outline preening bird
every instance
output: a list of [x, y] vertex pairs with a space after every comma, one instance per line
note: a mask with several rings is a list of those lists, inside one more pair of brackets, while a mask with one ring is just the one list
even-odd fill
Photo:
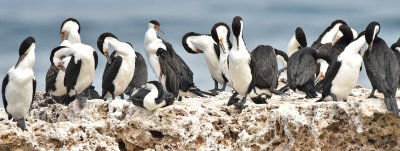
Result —
[[171, 44], [161, 39], [157, 35], [157, 30], [163, 33], [160, 29], [160, 25], [158, 21], [152, 20], [149, 23], [149, 27], [145, 35], [144, 44], [145, 50], [151, 66], [153, 71], [157, 77], [159, 82], [161, 82], [166, 89], [176, 97], [178, 96], [199, 96], [204, 97], [204, 95], [211, 95], [211, 93], [206, 92], [202, 91], [196, 87], [193, 81], [193, 73], [191, 70], [179, 55], [176, 53]]
[[[322, 82], [322, 98], [318, 101], [324, 101], [329, 97], [335, 101], [342, 100], [346, 102], [348, 97], [351, 92], [352, 88], [354, 87], [358, 80], [359, 75], [362, 62], [362, 58], [359, 52], [364, 44], [365, 42], [365, 35], [363, 31], [358, 37], [345, 47], [344, 51], [338, 56], [336, 60], [334, 60], [328, 68], [325, 79]], [[346, 25], [343, 25], [339, 28], [350, 28]]]
[[400, 115], [399, 114], [396, 98], [396, 93], [399, 81], [400, 72], [398, 63], [395, 55], [393, 51], [389, 48], [384, 40], [377, 36], [380, 31], [380, 24], [374, 21], [369, 24], [365, 30], [365, 35], [366, 41], [368, 45], [368, 49], [364, 51], [364, 55], [363, 59], [366, 70], [367, 75], [372, 85], [373, 89], [369, 97], [375, 97], [374, 95], [375, 89], [384, 94], [384, 101], [388, 110], [392, 112], [396, 115]]
[[[192, 32], [188, 32], [190, 33], [185, 34], [182, 39], [182, 44], [185, 50], [189, 53], [195, 54], [200, 53], [204, 53], [204, 57], [208, 67], [209, 71], [214, 82], [214, 89], [210, 91], [215, 95], [220, 91], [224, 91], [226, 87], [227, 80], [222, 71], [219, 64], [220, 60], [220, 52], [221, 54], [220, 48], [214, 41], [211, 35], [201, 34], [196, 33]], [[218, 84], [219, 82], [222, 86], [223, 85], [221, 89], [218, 89]]]
[[17, 126], [24, 130], [26, 128], [24, 116], [28, 113], [32, 103], [34, 99], [36, 88], [36, 82], [33, 70], [32, 69], [34, 65], [35, 61], [35, 39], [32, 37], [27, 37], [21, 44], [19, 50], [19, 58], [16, 65], [12, 67], [7, 73], [2, 83], [2, 94], [3, 104], [9, 120], [14, 119], [12, 120], [17, 122]]
[[[58, 70], [55, 66], [51, 65], [48, 70], [46, 76], [46, 93], [51, 95], [56, 102], [60, 103], [65, 102], [70, 102], [74, 100], [64, 100], [67, 99], [71, 99], [71, 97], [67, 97], [67, 89], [64, 84], [65, 72]], [[61, 42], [60, 46], [70, 46], [77, 43], [81, 43], [80, 32], [80, 23], [76, 19], [72, 18], [68, 18], [62, 23], [60, 31], [61, 38]], [[84, 92], [85, 96], [94, 99], [101, 98], [95, 90], [93, 86], [91, 86], [86, 90]], [[67, 68], [71, 58], [70, 56], [64, 56], [62, 59], [66, 69]], [[95, 60], [95, 65], [97, 68], [97, 53], [94, 51], [93, 56]]]
[[[90, 86], [93, 81], [95, 68], [97, 61], [94, 56], [94, 49], [90, 46], [81, 43], [77, 43], [68, 47], [66, 46], [59, 46], [53, 49], [50, 56], [50, 61], [53, 65], [57, 67], [57, 69], [65, 72], [64, 83], [66, 87], [67, 91], [67, 98], [63, 100], [65, 101], [60, 103], [67, 105], [75, 99], [76, 95], [80, 94], [86, 89]], [[67, 56], [72, 57], [65, 69], [66, 64], [62, 59]], [[81, 104], [85, 101], [85, 97], [77, 97]]]
[[[136, 58], [135, 51], [132, 46], [128, 43], [119, 41], [117, 37], [111, 33], [107, 32], [100, 35], [97, 42], [97, 46], [99, 50], [107, 59], [107, 64], [103, 74], [102, 90], [102, 94], [101, 98], [106, 100], [108, 98], [112, 97], [112, 99], [115, 99], [115, 96], [123, 95], [124, 92], [127, 88], [130, 82], [127, 82], [127, 79], [133, 79], [134, 75], [135, 67], [135, 62]], [[110, 56], [109, 47], [112, 47], [116, 52], [111, 60]]]

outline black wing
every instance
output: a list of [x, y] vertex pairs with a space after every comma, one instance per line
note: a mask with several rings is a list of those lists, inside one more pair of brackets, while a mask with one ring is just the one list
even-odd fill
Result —
[[174, 63], [178, 70], [176, 71], [180, 72], [181, 78], [181, 85], [180, 89], [185, 92], [189, 90], [190, 87], [194, 86], [193, 79], [193, 73], [186, 63], [184, 61], [174, 50], [171, 44], [167, 42], [163, 41], [166, 47], [168, 52], [171, 54], [172, 58], [172, 63]]
[[143, 102], [144, 98], [150, 91], [146, 89], [142, 88], [140, 88], [131, 98], [132, 102], [134, 105], [143, 107]]
[[116, 54], [113, 53], [116, 51], [114, 51], [111, 56], [113, 56], [111, 59], [111, 63], [106, 65], [106, 67], [103, 73], [102, 84], [102, 97], [104, 97], [105, 96], [107, 92], [113, 93], [115, 89], [113, 82], [113, 81], [118, 73], [120, 67], [122, 63], [122, 57]]
[[7, 109], [7, 105], [8, 105], [5, 94], [5, 90], [7, 85], [9, 81], [9, 77], [8, 73], [4, 79], [3, 78], [2, 87], [2, 93], [3, 105], [7, 114], [8, 114]]
[[98, 56], [96, 52], [94, 51], [93, 50], [93, 55], [95, 63], [95, 69], [97, 69], [98, 61]]
[[292, 54], [289, 58], [287, 69], [287, 75], [289, 86], [293, 91], [297, 86], [300, 86], [306, 83], [311, 79], [309, 78], [314, 78], [314, 74], [315, 74], [318, 68], [318, 66], [315, 60], [314, 55], [316, 52], [313, 48], [303, 48]]
[[172, 57], [169, 52], [161, 48], [159, 48], [156, 53], [159, 57], [159, 61], [161, 70], [161, 76], [166, 76], [166, 80], [165, 85], [166, 89], [176, 97], [178, 96], [179, 91], [181, 84], [181, 74], [179, 71], [179, 66], [175, 63], [173, 61]]
[[56, 89], [56, 80], [59, 70], [53, 65], [51, 65], [48, 70], [47, 72], [45, 82], [46, 80], [46, 93], [49, 93], [49, 91], [55, 91]]
[[35, 100], [36, 86], [37, 84], [35, 78], [33, 78], [32, 82], [33, 86], [32, 84], [33, 88], [32, 98], [31, 105], [30, 105], [31, 107], [34, 100]]
[[329, 65], [329, 66], [326, 72], [324, 80], [322, 80], [322, 98], [326, 97], [327, 96], [331, 93], [330, 90], [332, 85], [332, 81], [333, 81], [337, 74], [339, 69], [340, 69], [342, 63], [340, 61], [336, 61]]
[[263, 88], [276, 88], [277, 84], [278, 74], [278, 70], [276, 57], [274, 49], [270, 46], [259, 45], [259, 46], [254, 49], [251, 53], [252, 60], [253, 60], [254, 72], [253, 77], [255, 84], [256, 87]]
[[148, 76], [147, 67], [146, 63], [143, 57], [140, 53], [136, 52], [135, 51], [136, 56], [135, 63], [135, 68], [134, 75], [126, 90], [125, 89], [125, 94], [130, 95], [133, 93], [133, 89], [138, 88], [139, 88], [143, 85], [146, 84]]
[[220, 60], [220, 47], [216, 44], [214, 44], [214, 50], [217, 56], [218, 60]]
[[[80, 61], [79, 59], [77, 63], [75, 63], [75, 56], [71, 56], [71, 59], [66, 69], [65, 73], [64, 82], [65, 87], [66, 85], [67, 90], [67, 94], [69, 94], [71, 89], [73, 89], [73, 88], [76, 84], [78, 77], [79, 76], [82, 63], [81, 59]], [[82, 73], [80, 74], [84, 74], [86, 73]]]

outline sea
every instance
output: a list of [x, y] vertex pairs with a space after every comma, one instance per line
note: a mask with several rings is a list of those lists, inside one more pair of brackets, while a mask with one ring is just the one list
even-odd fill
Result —
[[[144, 37], [149, 21], [154, 19], [160, 22], [161, 28], [166, 34], [159, 36], [172, 44], [176, 52], [183, 58], [194, 73], [194, 82], [200, 89], [207, 90], [214, 88], [214, 83], [207, 68], [203, 54], [189, 54], [183, 49], [181, 41], [184, 34], [188, 32], [196, 32], [202, 34], [209, 34], [213, 25], [218, 22], [224, 22], [230, 25], [234, 16], [242, 16], [244, 24], [243, 36], [250, 51], [259, 45], [270, 45], [277, 49], [287, 51], [287, 45], [294, 33], [296, 27], [302, 27], [306, 35], [308, 44], [310, 46], [330, 23], [337, 19], [342, 19], [347, 22], [349, 26], [359, 32], [364, 30], [371, 21], [378, 21], [381, 25], [379, 36], [384, 39], [389, 46], [400, 37], [400, 0], [335, 0], [327, 1], [305, 0], [252, 0], [248, 1], [236, 0], [204, 0], [200, 1], [188, 0], [175, 0], [171, 1], [155, 0], [122, 0], [118, 1], [102, 0], [70, 0], [66, 1], [56, 0], [1, 0], [0, 5], [0, 76], [2, 80], [10, 68], [15, 65], [18, 59], [18, 51], [21, 43], [27, 36], [33, 36], [36, 40], [36, 60], [34, 70], [37, 82], [37, 91], [45, 91], [45, 76], [50, 64], [49, 58], [51, 50], [60, 44], [60, 26], [64, 20], [71, 17], [77, 19], [81, 25], [81, 42], [91, 46], [98, 52], [96, 43], [99, 35], [105, 32], [111, 32], [122, 41], [130, 42], [136, 51], [142, 54], [146, 60], [144, 49]], [[101, 92], [102, 73], [107, 59], [99, 54], [99, 62], [93, 83], [97, 91]], [[358, 83], [367, 88], [372, 88], [363, 67]], [[148, 80], [157, 80], [148, 62], [147, 63], [149, 75]]]

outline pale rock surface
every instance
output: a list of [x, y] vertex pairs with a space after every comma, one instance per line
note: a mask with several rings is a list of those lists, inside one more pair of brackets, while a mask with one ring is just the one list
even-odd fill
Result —
[[22, 131], [17, 127], [15, 122], [8, 120], [4, 109], [0, 108], [0, 150], [156, 150], [400, 150], [400, 118], [388, 112], [382, 100], [383, 95], [379, 94], [380, 99], [366, 99], [371, 90], [357, 87], [353, 91], [354, 96], [349, 97], [348, 102], [336, 102], [314, 103], [317, 99], [296, 99], [301, 95], [291, 92], [289, 96], [274, 96], [268, 100], [268, 104], [255, 104], [250, 101], [246, 103], [245, 108], [240, 112], [232, 106], [225, 106], [231, 93], [224, 92], [217, 96], [209, 98], [186, 98], [181, 101], [176, 101], [173, 105], [153, 111], [148, 111], [124, 100], [117, 99], [113, 101], [88, 100], [83, 107], [76, 101], [67, 106], [55, 104], [48, 98], [44, 98], [43, 93], [39, 92], [27, 119], [27, 131]]

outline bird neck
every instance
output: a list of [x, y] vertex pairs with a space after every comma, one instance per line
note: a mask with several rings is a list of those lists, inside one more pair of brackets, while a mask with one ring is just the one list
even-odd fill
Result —
[[366, 36], [362, 36], [352, 42], [347, 46], [346, 47], [343, 52], [345, 54], [349, 53], [358, 54], [365, 42], [366, 42], [365, 37]]
[[34, 65], [35, 61], [35, 46], [30, 46], [32, 47], [28, 49], [32, 49], [27, 51], [29, 51], [27, 54], [20, 62], [15, 68], [20, 69], [32, 69]]
[[241, 32], [237, 38], [235, 36], [234, 39], [234, 43], [232, 47], [232, 50], [238, 51], [243, 50], [247, 50], [245, 43], [242, 36], [242, 34]]
[[321, 39], [321, 44], [332, 43], [332, 40], [334, 36], [338, 33], [339, 29], [339, 28], [341, 24], [338, 24], [336, 25], [324, 34], [324, 35]]
[[79, 34], [77, 29], [75, 30], [71, 30], [69, 34], [68, 33], [68, 37], [67, 39], [70, 43], [74, 44], [72, 43], [81, 43], [81, 41], [80, 34]]
[[145, 39], [144, 42], [145, 40], [145, 45], [149, 43], [151, 43], [158, 39], [157, 35], [157, 31], [155, 29], [151, 28], [149, 28], [146, 33], [145, 35]]
[[328, 62], [326, 60], [322, 59], [317, 59], [317, 63], [321, 64], [320, 65], [320, 72], [324, 73], [325, 74], [329, 66]]
[[290, 56], [295, 52], [299, 49], [298, 48], [300, 45], [296, 38], [295, 34], [290, 41], [288, 45], [288, 55]]
[[191, 38], [190, 42], [187, 42], [192, 44], [188, 44], [193, 46], [195, 45], [198, 45], [199, 46], [205, 51], [207, 51], [211, 49], [212, 47], [213, 49], [213, 44], [215, 43], [211, 36], [206, 35], [202, 35], [198, 36], [193, 36], [189, 37]]
[[109, 45], [119, 54], [124, 57], [127, 56], [133, 55], [135, 54], [133, 49], [129, 44], [122, 42], [121, 42], [118, 40], [114, 38], [106, 38], [109, 39], [104, 42], [108, 42]]

